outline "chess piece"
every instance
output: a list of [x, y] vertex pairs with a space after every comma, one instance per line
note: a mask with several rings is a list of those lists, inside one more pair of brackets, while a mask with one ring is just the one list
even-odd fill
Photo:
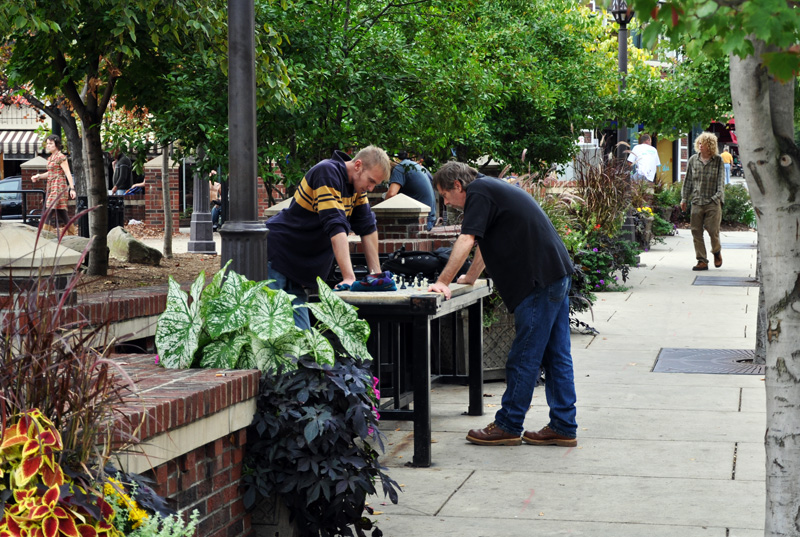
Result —
[[400, 280], [401, 282], [400, 290], [401, 289], [405, 289], [407, 288], [405, 278], [401, 276]]

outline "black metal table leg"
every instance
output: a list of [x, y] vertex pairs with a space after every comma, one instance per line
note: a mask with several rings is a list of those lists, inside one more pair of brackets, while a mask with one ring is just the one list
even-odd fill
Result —
[[431, 381], [430, 350], [430, 321], [428, 317], [420, 315], [413, 319], [413, 343], [412, 348], [414, 407], [414, 452], [412, 465], [418, 467], [429, 467], [431, 463], [431, 410], [430, 397]]
[[468, 415], [477, 416], [483, 415], [483, 362], [482, 297], [468, 307], [469, 318], [468, 323], [468, 349], [469, 371], [469, 400]]

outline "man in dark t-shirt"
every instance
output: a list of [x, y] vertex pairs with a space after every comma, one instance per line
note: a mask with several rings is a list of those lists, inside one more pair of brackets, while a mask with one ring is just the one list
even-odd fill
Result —
[[[520, 445], [522, 441], [534, 445], [577, 446], [576, 399], [570, 343], [569, 312], [569, 293], [573, 266], [570, 256], [549, 219], [530, 194], [501, 180], [480, 175], [477, 170], [463, 163], [448, 162], [434, 174], [434, 185], [447, 205], [463, 209], [464, 215], [460, 234], [452, 250], [449, 262], [429, 291], [440, 292], [450, 299], [449, 285], [477, 242], [470, 271], [458, 278], [458, 284], [473, 284], [485, 266], [507, 308], [515, 317], [516, 334], [506, 364], [507, 387], [494, 421], [485, 428], [468, 431], [467, 440], [478, 445]], [[540, 367], [545, 371], [545, 389], [550, 412], [549, 424], [538, 431], [524, 431], [524, 417], [530, 406]]]

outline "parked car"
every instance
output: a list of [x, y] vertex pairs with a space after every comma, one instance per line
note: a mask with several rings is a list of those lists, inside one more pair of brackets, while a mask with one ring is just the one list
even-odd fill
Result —
[[[0, 180], [0, 217], [3, 220], [22, 220], [23, 202], [22, 181], [21, 176], [11, 176]], [[40, 211], [38, 206], [42, 201], [41, 196], [28, 196], [27, 201], [27, 209], [28, 215], [26, 219], [26, 223], [37, 225], [40, 217]]]

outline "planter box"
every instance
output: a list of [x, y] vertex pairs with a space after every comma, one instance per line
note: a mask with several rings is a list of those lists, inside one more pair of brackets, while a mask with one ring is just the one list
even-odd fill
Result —
[[273, 496], [255, 507], [252, 513], [251, 518], [253, 533], [254, 537], [299, 537], [300, 533], [294, 523], [290, 521], [290, 511], [283, 501], [276, 496]]

